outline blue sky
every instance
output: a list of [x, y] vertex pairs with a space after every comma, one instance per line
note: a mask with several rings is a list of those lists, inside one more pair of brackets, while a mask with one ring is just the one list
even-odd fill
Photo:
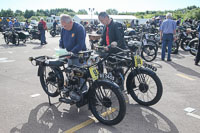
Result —
[[196, 5], [196, 6], [200, 7], [200, 0], [111, 0], [61, 0], [0, 0], [0, 9], [9, 9], [14, 10], [14, 11], [18, 9], [24, 11], [27, 9], [30, 10], [44, 9], [65, 8], [73, 9], [74, 11], [78, 11], [78, 9], [84, 9], [88, 10], [88, 8], [95, 8], [96, 11], [104, 11], [107, 9], [115, 9], [119, 11], [120, 12], [126, 11], [133, 12], [143, 11], [152, 10], [162, 10], [160, 11], [169, 10], [174, 10], [180, 8], [184, 8], [188, 6]]

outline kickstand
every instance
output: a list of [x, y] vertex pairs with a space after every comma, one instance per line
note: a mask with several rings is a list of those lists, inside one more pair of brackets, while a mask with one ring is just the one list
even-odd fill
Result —
[[51, 100], [49, 95], [48, 98], [50, 107], [52, 105]]

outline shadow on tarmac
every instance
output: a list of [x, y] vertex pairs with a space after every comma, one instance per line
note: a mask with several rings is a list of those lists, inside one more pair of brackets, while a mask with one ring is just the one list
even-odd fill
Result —
[[17, 126], [11, 129], [10, 133], [54, 133], [63, 132], [82, 122], [78, 121], [79, 120], [81, 116], [85, 116], [85, 119], [88, 119], [88, 116], [91, 115], [90, 111], [86, 108], [82, 107], [80, 112], [78, 112], [76, 107], [71, 105], [70, 110], [63, 109], [63, 111], [62, 112], [58, 110], [58, 109], [61, 104], [60, 102], [50, 105], [49, 107], [49, 103], [43, 103], [39, 105], [31, 111], [29, 115], [28, 122], [24, 124], [17, 125]]
[[[51, 106], [50, 107], [48, 103], [43, 103], [39, 105], [35, 108], [36, 109], [31, 110], [27, 123], [19, 125], [11, 129], [10, 133], [52, 133], [63, 132], [81, 123], [80, 118], [78, 118], [84, 116], [84, 119], [89, 120], [88, 115], [91, 115], [89, 110], [86, 108], [82, 110], [78, 113], [75, 106], [71, 108], [68, 112], [59, 111], [58, 108], [60, 104], [57, 105], [55, 104]], [[118, 133], [123, 132], [128, 132], [143, 133], [147, 132], [154, 133], [177, 133], [179, 132], [175, 125], [164, 115], [158, 111], [150, 107], [146, 107], [135, 104], [128, 104], [127, 108], [127, 112], [124, 120], [119, 124], [115, 126], [107, 126], [100, 123], [94, 123], [91, 125], [87, 125], [89, 126], [93, 126], [88, 129], [85, 127], [84, 131], [95, 132], [105, 132], [105, 130], [108, 132]], [[82, 132], [81, 129], [76, 132]]]
[[172, 61], [173, 62], [167, 62], [168, 64], [172, 66], [172, 67], [178, 71], [187, 75], [195, 76], [196, 77], [200, 78], [200, 73], [197, 72], [193, 70], [188, 67], [183, 66]]

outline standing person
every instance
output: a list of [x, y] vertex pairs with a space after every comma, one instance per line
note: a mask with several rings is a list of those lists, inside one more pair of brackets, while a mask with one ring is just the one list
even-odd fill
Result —
[[13, 23], [11, 18], [8, 24], [9, 28], [13, 28]]
[[20, 24], [17, 19], [16, 19], [13, 25], [13, 27], [18, 27], [19, 29], [20, 25]]
[[168, 56], [167, 61], [171, 61], [171, 53], [173, 41], [177, 38], [175, 38], [176, 32], [176, 23], [173, 19], [172, 21], [172, 15], [171, 13], [167, 13], [166, 16], [166, 21], [165, 19], [161, 25], [160, 30], [160, 41], [162, 41], [162, 51], [161, 58], [164, 62], [165, 58], [166, 45], [167, 47], [168, 45]]
[[131, 22], [131, 28], [134, 28], [135, 27], [134, 20], [134, 18]]
[[29, 25], [28, 20], [26, 20], [25, 25], [25, 29], [28, 30]]
[[199, 36], [199, 42], [198, 49], [195, 61], [195, 65], [199, 65], [198, 64], [200, 60], [200, 21], [199, 24], [198, 28]]
[[56, 27], [58, 24], [56, 19], [53, 24], [53, 30], [56, 34]]
[[124, 33], [122, 24], [117, 22], [113, 21], [114, 20], [110, 18], [106, 12], [101, 12], [98, 16], [99, 21], [105, 26], [104, 29], [101, 41], [100, 42], [101, 45], [106, 46], [105, 50], [109, 50], [110, 45], [114, 44], [114, 43], [116, 44], [117, 42], [118, 47], [125, 49], [123, 48], [125, 48]]
[[47, 30], [46, 22], [45, 22], [43, 18], [41, 18], [39, 23], [38, 24], [38, 30], [40, 31], [41, 37], [41, 45], [47, 44], [45, 34], [45, 30]]
[[139, 24], [139, 21], [140, 20], [136, 19], [136, 26], [140, 25]]
[[[85, 51], [86, 49], [85, 38], [86, 40], [86, 33], [85, 29], [82, 25], [75, 22], [74, 23], [72, 19], [69, 15], [65, 14], [62, 14], [60, 17], [61, 24], [63, 28], [62, 27], [61, 33], [61, 37], [59, 45], [60, 48], [65, 48], [68, 52], [72, 52], [72, 53], [76, 54], [80, 51]], [[79, 58], [77, 57], [69, 57], [68, 61], [68, 65], [72, 65], [81, 66], [85, 63], [81, 64], [79, 61]], [[75, 101], [77, 102], [80, 100], [80, 96], [74, 91], [73, 90], [71, 94], [73, 95]], [[81, 78], [80, 81], [81, 85], [82, 84], [84, 83], [84, 79]], [[87, 86], [86, 85], [83, 87], [83, 91], [87, 90]], [[68, 91], [66, 87], [65, 89], [67, 91]]]
[[179, 18], [176, 23], [178, 27], [179, 25], [180, 27], [181, 21], [181, 19]]

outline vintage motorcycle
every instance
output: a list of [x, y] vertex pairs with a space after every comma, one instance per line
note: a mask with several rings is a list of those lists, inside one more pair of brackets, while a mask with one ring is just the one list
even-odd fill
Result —
[[10, 43], [11, 43], [17, 46], [19, 45], [19, 36], [14, 29], [6, 29], [6, 31], [2, 33], [4, 36], [5, 43], [8, 45]]
[[57, 36], [55, 35], [60, 35], [61, 33], [61, 27], [56, 28], [54, 31], [53, 27], [50, 31], [50, 35], [53, 37]]
[[105, 57], [106, 52], [103, 50], [104, 48], [100, 46], [96, 46], [98, 52], [102, 58], [106, 58], [105, 64], [100, 67], [102, 72], [105, 70], [107, 71], [108, 75], [112, 75], [109, 77], [113, 77], [115, 78], [110, 79], [119, 85], [121, 89], [122, 89], [128, 92], [135, 101], [140, 104], [146, 106], [150, 106], [156, 104], [161, 98], [163, 90], [162, 83], [161, 81], [154, 71], [158, 70], [157, 69], [151, 65], [147, 64], [142, 61], [141, 57], [138, 56], [139, 54], [137, 49], [141, 47], [140, 46], [139, 44], [130, 42], [128, 45], [130, 50], [124, 50], [117, 47], [116, 48], [121, 51], [117, 53], [109, 54]]
[[[100, 73], [97, 68], [104, 60], [99, 60], [95, 56], [95, 58], [91, 55], [92, 51], [86, 51], [84, 52], [79, 52], [77, 55], [70, 53], [61, 56], [57, 59], [51, 57], [45, 56], [41, 56], [34, 58], [30, 56], [29, 60], [36, 63], [33, 65], [39, 66], [38, 71], [38, 76], [40, 77], [40, 81], [43, 89], [49, 97], [53, 97], [60, 96], [59, 101], [71, 105], [75, 103], [77, 107], [81, 107], [88, 104], [89, 108], [94, 116], [102, 123], [108, 125], [113, 125], [117, 124], [122, 121], [125, 115], [126, 111], [126, 105], [125, 100], [120, 90], [121, 90], [117, 84], [108, 80], [101, 78]], [[73, 65], [68, 66], [68, 60], [66, 56], [75, 57], [79, 58], [79, 61], [82, 62], [87, 61], [87, 64], [81, 67]], [[89, 88], [87, 90], [83, 90], [84, 86], [86, 86]], [[79, 82], [82, 79], [84, 79], [84, 83]], [[66, 73], [66, 76], [62, 75]]]

